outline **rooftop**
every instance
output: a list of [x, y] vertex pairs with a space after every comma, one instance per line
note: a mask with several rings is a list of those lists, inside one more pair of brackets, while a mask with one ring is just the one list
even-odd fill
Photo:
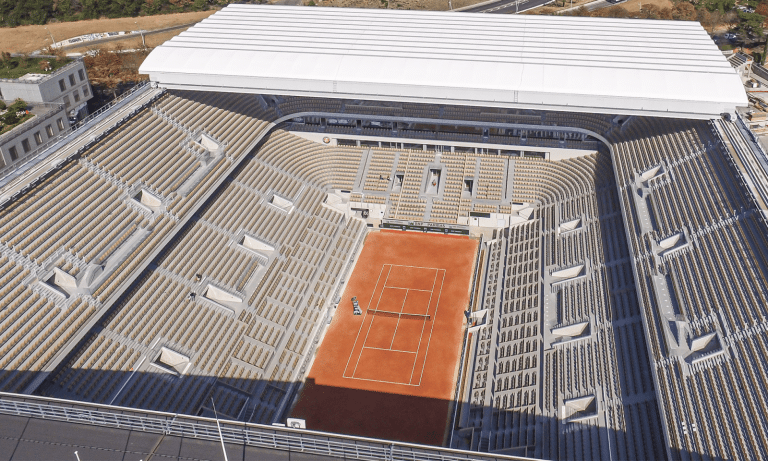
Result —
[[619, 113], [710, 118], [748, 104], [739, 77], [698, 22], [515, 15], [482, 15], [467, 13], [331, 8], [320, 9], [267, 5], [230, 5], [155, 49], [144, 62], [139, 71], [168, 88], [367, 99], [565, 110], [580, 112]]
[[51, 74], [71, 63], [72, 59], [59, 59], [52, 57], [35, 58], [23, 56], [14, 56], [4, 60], [0, 60], [0, 79], [8, 79], [17, 80], [28, 83], [38, 83]]

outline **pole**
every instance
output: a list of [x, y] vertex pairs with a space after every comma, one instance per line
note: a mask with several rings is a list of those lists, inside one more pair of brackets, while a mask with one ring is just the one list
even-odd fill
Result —
[[51, 37], [52, 41], [52, 43], [51, 47], [54, 48], [55, 48], [56, 44], [56, 42], [53, 36], [52, 37], [52, 33], [48, 30], [47, 25], [45, 28], [47, 32], [48, 32]]
[[139, 27], [137, 23], [137, 21], [135, 21], [136, 29], [140, 32], [142, 40], [142, 46], [146, 48], [144, 35], [143, 33], [143, 29], [139, 29]]
[[212, 406], [214, 411], [217, 426], [220, 438], [223, 453], [224, 457], [224, 461], [228, 461], [228, 459], [224, 443], [223, 437], [220, 426], [215, 407], [215, 404], [213, 398], [211, 397]]
[[77, 451], [74, 452], [74, 453], [77, 459], [77, 461], [80, 461], [80, 459]]

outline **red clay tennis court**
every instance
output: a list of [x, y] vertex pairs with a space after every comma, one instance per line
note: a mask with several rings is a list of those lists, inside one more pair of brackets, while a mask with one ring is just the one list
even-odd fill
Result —
[[[454, 393], [463, 329], [477, 242], [463, 237], [380, 230], [369, 235], [328, 331], [320, 347], [304, 388], [291, 416], [305, 419], [309, 429], [437, 445], [441, 445], [447, 428], [449, 405]], [[352, 296], [357, 298], [362, 315], [353, 315]]]

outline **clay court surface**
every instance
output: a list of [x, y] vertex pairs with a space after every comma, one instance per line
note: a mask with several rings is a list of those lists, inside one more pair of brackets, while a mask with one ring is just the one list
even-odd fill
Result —
[[[448, 419], [449, 405], [454, 393], [464, 322], [477, 243], [469, 238], [397, 231], [379, 231], [369, 235], [331, 324], [320, 347], [304, 388], [291, 416], [306, 419], [309, 429], [436, 445], [442, 445]], [[352, 296], [358, 300], [363, 315], [353, 316]]]

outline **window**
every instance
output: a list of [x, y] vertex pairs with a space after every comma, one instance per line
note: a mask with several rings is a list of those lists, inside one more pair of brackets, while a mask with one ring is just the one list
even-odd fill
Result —
[[51, 125], [47, 125], [45, 129], [47, 134], [49, 138], [54, 136], [54, 133]]
[[85, 80], [85, 75], [83, 70], [81, 68], [78, 72], [79, 78], [81, 82]]
[[69, 97], [66, 94], [63, 99], [64, 101], [65, 107], [69, 107], [71, 104]]
[[82, 90], [84, 97], [88, 97], [89, 95], [89, 90], [87, 85], [83, 87]]
[[17, 150], [15, 146], [13, 146], [9, 148], [9, 153], [12, 160], [13, 161], [17, 160], [18, 159], [18, 155]]
[[80, 95], [78, 91], [74, 91], [73, 94], [73, 95], [75, 102], [79, 102], [80, 98]]
[[67, 77], [69, 77], [69, 81], [71, 86], [75, 86], [76, 84], [76, 82], [74, 74], [71, 74]]
[[43, 142], [43, 140], [40, 131], [38, 131], [34, 133], [34, 136], [36, 143], [38, 146], [42, 144]]
[[66, 90], [66, 87], [65, 83], [63, 79], [60, 79], [59, 82], [60, 89], [62, 92]]
[[31, 152], [30, 151], [31, 149], [30, 144], [28, 139], [23, 139], [22, 142], [22, 146], [25, 153]]
[[57, 118], [57, 125], [60, 131], [62, 131], [66, 128], [64, 128], [63, 118], [59, 118], [58, 120]]

